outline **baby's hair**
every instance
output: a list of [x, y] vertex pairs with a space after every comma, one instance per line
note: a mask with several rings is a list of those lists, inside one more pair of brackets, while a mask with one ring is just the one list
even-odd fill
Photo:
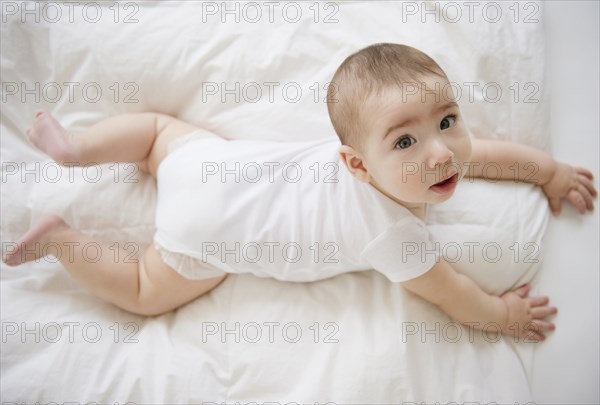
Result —
[[368, 99], [374, 95], [380, 95], [384, 89], [397, 85], [401, 90], [404, 82], [416, 82], [432, 74], [447, 80], [447, 76], [438, 64], [429, 56], [417, 49], [406, 45], [389, 43], [379, 43], [367, 47], [352, 54], [345, 59], [336, 71], [328, 88], [327, 97], [328, 112], [334, 128], [342, 144], [349, 145], [356, 149], [360, 149], [363, 140], [368, 130], [365, 126], [361, 113]]

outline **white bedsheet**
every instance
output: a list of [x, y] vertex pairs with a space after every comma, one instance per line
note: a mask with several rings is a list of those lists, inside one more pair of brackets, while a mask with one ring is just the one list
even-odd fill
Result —
[[[2, 186], [1, 243], [13, 241], [43, 212], [60, 213], [75, 227], [107, 240], [144, 246], [152, 240], [155, 190], [150, 180], [142, 176], [137, 184], [116, 181], [109, 165], [102, 166], [104, 175], [97, 183], [84, 182], [82, 169], [53, 183], [50, 160], [27, 144], [23, 135], [36, 109], [47, 108], [70, 130], [76, 131], [113, 114], [153, 110], [172, 114], [232, 139], [312, 139], [333, 135], [323, 101], [325, 85], [346, 55], [373, 42], [403, 42], [428, 52], [465, 91], [459, 103], [475, 136], [511, 139], [549, 149], [548, 95], [544, 73], [545, 49], [542, 4], [521, 5], [517, 24], [509, 3], [499, 4], [503, 17], [494, 23], [484, 20], [494, 16], [495, 4], [480, 3], [470, 23], [467, 5], [456, 3], [463, 14], [457, 23], [422, 13], [427, 9], [445, 9], [436, 2], [274, 3], [273, 23], [269, 22], [265, 4], [259, 4], [263, 19], [253, 23], [253, 10], [238, 2], [240, 22], [234, 22], [235, 14], [223, 14], [220, 2], [120, 5], [118, 19], [106, 5], [98, 22], [89, 22], [95, 6], [74, 6], [74, 23], [66, 21], [68, 9], [62, 5], [62, 19], [21, 22], [20, 1], [16, 11], [3, 5], [1, 70], [3, 83], [1, 121]], [[577, 391], [560, 397], [563, 403], [597, 402], [598, 367], [585, 362], [585, 373], [559, 359], [555, 353], [570, 351], [577, 359], [598, 357], [598, 348], [589, 339], [580, 344], [561, 324], [579, 317], [579, 308], [570, 305], [555, 318], [559, 330], [541, 345], [517, 344], [475, 331], [472, 337], [430, 304], [392, 284], [375, 272], [348, 274], [312, 284], [286, 283], [244, 275], [229, 277], [217, 290], [174, 312], [154, 319], [131, 315], [90, 295], [51, 259], [15, 268], [1, 267], [1, 398], [3, 402], [194, 403], [226, 402], [367, 403], [436, 402], [525, 403], [539, 398], [552, 403], [545, 391], [568, 392], [573, 385], [559, 377], [577, 372]], [[489, 189], [495, 198], [469, 221], [479, 221], [482, 231], [487, 219], [503, 208], [509, 225], [498, 234], [477, 233], [508, 248], [519, 233], [525, 241], [540, 240], [546, 228], [547, 210], [540, 191], [526, 185], [490, 188], [490, 184], [462, 184], [456, 197], [465, 199]], [[516, 264], [515, 277], [489, 278], [497, 267], [484, 262], [481, 271], [463, 260], [463, 269], [484, 281], [496, 280], [504, 287], [539, 274], [534, 287], [562, 304], [574, 293], [556, 288], [566, 281], [553, 262], [540, 265]], [[587, 284], [587, 297], [597, 299], [597, 258], [574, 244], [568, 254], [579, 259], [596, 278], [578, 270], [578, 280]], [[559, 220], [562, 238], [583, 223], [588, 236], [597, 228], [598, 214], [579, 219], [569, 209]], [[437, 208], [447, 222], [456, 219], [456, 234], [469, 235], [456, 201]], [[33, 89], [40, 82], [40, 103], [8, 83]], [[510, 197], [532, 218], [521, 218], [503, 204]], [[598, 311], [588, 309], [589, 330], [598, 330]], [[30, 173], [22, 182], [23, 165], [35, 169], [38, 161], [40, 180]], [[77, 82], [73, 98], [69, 100], [67, 82]], [[479, 82], [471, 101], [468, 92], [470, 82]], [[55, 87], [56, 82], [64, 95], [53, 103]], [[302, 97], [295, 103], [293, 89], [302, 88]], [[532, 91], [538, 102], [521, 102]], [[91, 102], [98, 87], [104, 95], [96, 102]], [[496, 88], [505, 95], [492, 103]], [[293, 10], [301, 10], [302, 16], [295, 24]], [[138, 22], [122, 22], [131, 12]], [[540, 22], [524, 23], [525, 16], [537, 18]], [[253, 103], [256, 88], [264, 93]], [[232, 87], [240, 100], [226, 94]], [[338, 22], [323, 23], [327, 15]], [[120, 178], [129, 171], [121, 165]], [[128, 94], [137, 102], [124, 102]]]

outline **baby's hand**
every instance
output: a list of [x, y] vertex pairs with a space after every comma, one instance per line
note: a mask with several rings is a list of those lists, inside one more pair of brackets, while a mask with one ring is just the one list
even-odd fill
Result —
[[508, 318], [506, 324], [502, 326], [502, 332], [507, 335], [532, 341], [538, 341], [545, 340], [544, 331], [555, 330], [555, 325], [545, 321], [543, 319], [550, 315], [557, 313], [557, 308], [547, 306], [549, 301], [548, 297], [527, 297], [530, 288], [527, 284], [521, 287], [503, 294], [501, 298], [506, 304], [508, 311]]
[[559, 215], [561, 208], [561, 198], [567, 198], [572, 204], [576, 206], [580, 213], [584, 214], [586, 210], [592, 211], [594, 207], [592, 199], [597, 196], [597, 191], [592, 183], [593, 177], [592, 173], [586, 169], [578, 167], [574, 167], [564, 163], [556, 162], [556, 166], [551, 178], [541, 187], [549, 200], [550, 207], [554, 215]]

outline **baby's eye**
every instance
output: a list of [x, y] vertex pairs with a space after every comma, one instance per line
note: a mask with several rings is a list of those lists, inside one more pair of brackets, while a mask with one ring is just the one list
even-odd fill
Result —
[[400, 148], [398, 149], [405, 149], [413, 145], [416, 141], [413, 137], [409, 136], [403, 136], [405, 137], [401, 137], [396, 143], [395, 146]]
[[443, 130], [444, 130], [455, 124], [457, 116], [453, 114], [451, 115], [446, 116], [448, 117], [443, 118], [440, 124], [440, 129]]

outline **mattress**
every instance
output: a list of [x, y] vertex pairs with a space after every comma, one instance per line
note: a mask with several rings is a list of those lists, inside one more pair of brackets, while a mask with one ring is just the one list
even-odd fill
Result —
[[[42, 215], [54, 212], [83, 232], [122, 246], [129, 242], [143, 249], [152, 242], [157, 188], [149, 177], [123, 164], [64, 169], [29, 144], [24, 135], [37, 109], [50, 110], [69, 131], [77, 132], [111, 115], [147, 111], [166, 112], [230, 140], [261, 139], [280, 141], [314, 140], [334, 135], [324, 100], [326, 87], [339, 63], [350, 53], [375, 42], [397, 42], [414, 46], [434, 57], [461, 91], [459, 103], [473, 137], [512, 140], [552, 152], [559, 159], [589, 168], [598, 177], [598, 4], [583, 3], [415, 2], [190, 2], [64, 3], [2, 2], [2, 108], [0, 116], [2, 176], [0, 237], [4, 249]], [[535, 294], [548, 295], [560, 311], [554, 320], [558, 329], [539, 345], [495, 336], [493, 331], [470, 333], [435, 307], [374, 271], [350, 273], [314, 283], [290, 283], [243, 274], [230, 276], [216, 290], [179, 309], [159, 317], [141, 317], [124, 311], [89, 294], [51, 257], [14, 268], [1, 265], [0, 277], [2, 337], [0, 389], [3, 402], [192, 403], [528, 403], [598, 403], [598, 213], [582, 216], [566, 205], [560, 217], [550, 217], [545, 197], [534, 185], [477, 181], [460, 183], [454, 198], [432, 209], [431, 236], [443, 246], [466, 247], [465, 243], [495, 244], [506, 254], [495, 262], [479, 251], [473, 261], [465, 251], [454, 265], [494, 295], [530, 280]], [[535, 247], [535, 261], [526, 260], [528, 242]]]

